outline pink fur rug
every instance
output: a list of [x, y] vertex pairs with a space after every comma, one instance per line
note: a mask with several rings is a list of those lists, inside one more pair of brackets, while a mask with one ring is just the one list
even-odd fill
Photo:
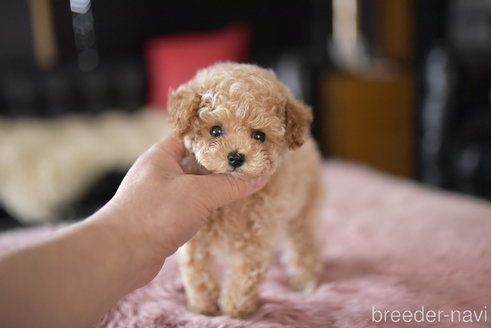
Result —
[[[309, 327], [338, 328], [383, 327], [490, 327], [490, 203], [476, 199], [429, 189], [408, 181], [388, 176], [358, 165], [333, 161], [326, 164], [324, 178], [327, 193], [323, 208], [321, 233], [324, 244], [324, 271], [319, 288], [312, 295], [301, 295], [290, 290], [276, 253], [266, 279], [260, 288], [261, 304], [256, 313], [247, 321], [222, 317], [207, 317], [189, 312], [185, 305], [185, 298], [175, 257], [170, 257], [159, 275], [148, 285], [122, 298], [102, 320], [98, 327], [208, 327], [252, 328]], [[52, 232], [55, 227], [43, 227], [9, 232], [0, 235], [0, 252], [34, 241]]]

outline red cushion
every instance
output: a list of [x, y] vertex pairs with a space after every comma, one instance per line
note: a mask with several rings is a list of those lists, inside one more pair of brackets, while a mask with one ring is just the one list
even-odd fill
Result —
[[159, 37], [151, 40], [147, 44], [145, 53], [148, 69], [148, 103], [153, 106], [165, 110], [169, 91], [192, 78], [197, 70], [217, 62], [224, 61], [245, 62], [248, 58], [250, 31], [247, 26], [240, 24], [232, 24], [218, 30], [207, 32], [200, 32]]

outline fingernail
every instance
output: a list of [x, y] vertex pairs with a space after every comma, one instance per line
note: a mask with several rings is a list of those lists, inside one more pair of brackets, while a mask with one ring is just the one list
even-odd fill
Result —
[[257, 177], [251, 180], [251, 183], [254, 188], [258, 188], [266, 184], [267, 180], [268, 180], [268, 176], [259, 176], [261, 177]]

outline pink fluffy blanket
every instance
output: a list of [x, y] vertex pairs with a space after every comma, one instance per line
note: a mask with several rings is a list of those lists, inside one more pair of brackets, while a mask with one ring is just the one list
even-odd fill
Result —
[[[472, 198], [429, 189], [408, 181], [391, 177], [357, 165], [330, 161], [325, 167], [324, 178], [326, 197], [323, 207], [321, 232], [324, 243], [324, 270], [319, 288], [312, 295], [301, 295], [290, 290], [276, 253], [260, 291], [261, 297], [260, 307], [252, 317], [246, 321], [222, 317], [207, 317], [189, 312], [186, 308], [186, 301], [175, 257], [170, 257], [159, 275], [148, 285], [122, 298], [102, 320], [99, 327], [249, 327], [253, 328], [300, 327], [446, 327], [490, 327], [490, 203]], [[0, 252], [31, 242], [54, 231], [53, 226], [8, 232], [0, 236]]]

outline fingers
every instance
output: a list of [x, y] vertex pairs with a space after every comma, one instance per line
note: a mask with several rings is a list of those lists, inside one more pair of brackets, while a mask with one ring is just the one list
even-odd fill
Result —
[[171, 135], [162, 139], [153, 146], [159, 150], [164, 152], [168, 154], [173, 159], [176, 161], [180, 161], [184, 155], [185, 151], [185, 149], [182, 141], [176, 139], [172, 136]]
[[266, 176], [245, 180], [236, 178], [230, 175], [222, 174], [210, 174], [212, 175], [194, 176], [195, 191], [202, 194], [197, 196], [202, 200], [203, 203], [210, 211], [250, 195], [264, 187], [269, 178]]
[[[203, 205], [210, 211], [242, 198], [246, 197], [261, 189], [268, 182], [268, 177], [264, 176], [251, 179], [241, 179], [225, 174], [212, 174], [208, 175], [189, 175], [184, 179], [188, 181], [183, 187], [193, 193], [196, 193], [196, 198], [200, 200]], [[158, 156], [166, 155], [170, 157], [172, 163], [178, 165], [184, 155], [185, 151], [183, 143], [171, 136], [167, 136], [152, 147], [157, 150], [160, 155]], [[182, 172], [181, 167], [178, 171]]]

